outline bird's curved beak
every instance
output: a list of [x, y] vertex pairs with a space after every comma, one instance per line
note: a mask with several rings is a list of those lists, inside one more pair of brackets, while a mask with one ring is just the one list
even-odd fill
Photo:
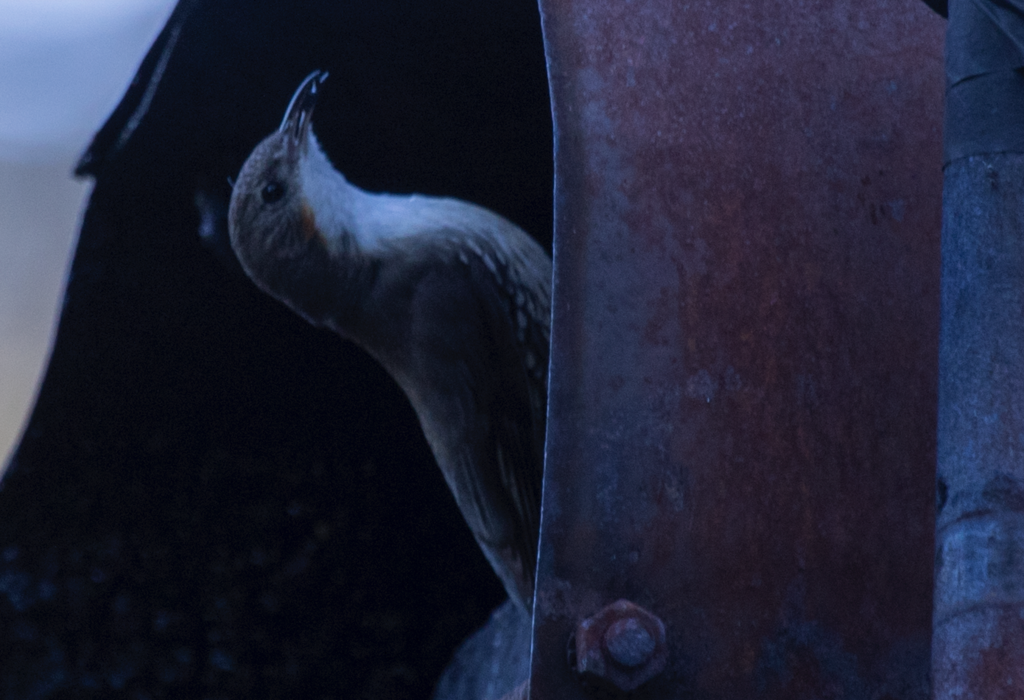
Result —
[[312, 112], [315, 106], [319, 87], [329, 75], [326, 71], [314, 70], [303, 81], [294, 94], [287, 108], [283, 119], [278, 131], [289, 135], [293, 144], [298, 145], [306, 141], [310, 128]]

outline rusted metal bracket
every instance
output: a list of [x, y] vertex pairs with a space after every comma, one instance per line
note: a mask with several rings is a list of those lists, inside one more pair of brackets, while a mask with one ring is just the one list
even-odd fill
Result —
[[[579, 636], [617, 600], [628, 599], [665, 623], [665, 669], [635, 686], [634, 697], [798, 698], [831, 697], [926, 698], [929, 693], [941, 179], [942, 21], [921, 2], [826, 0], [818, 3], [541, 0], [556, 136], [556, 231], [549, 420], [531, 683], [532, 700], [588, 698], [565, 653], [573, 633], [576, 671], [625, 693], [628, 685], [608, 678], [614, 652], [604, 637]], [[634, 643], [623, 658], [640, 660], [649, 643], [633, 626]]]

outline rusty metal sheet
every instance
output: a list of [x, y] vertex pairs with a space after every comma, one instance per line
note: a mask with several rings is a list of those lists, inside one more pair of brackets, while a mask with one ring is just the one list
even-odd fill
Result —
[[[668, 664], [637, 690], [637, 698], [927, 698], [932, 592], [943, 82], [942, 21], [917, 0], [822, 0], [814, 3], [656, 0], [540, 0], [555, 119], [556, 155], [555, 283], [548, 437], [531, 686], [533, 700], [584, 698], [586, 692], [566, 657], [585, 667], [590, 628], [576, 626], [606, 622], [616, 600], [630, 600], [664, 622]], [[635, 637], [655, 648], [655, 633]]]

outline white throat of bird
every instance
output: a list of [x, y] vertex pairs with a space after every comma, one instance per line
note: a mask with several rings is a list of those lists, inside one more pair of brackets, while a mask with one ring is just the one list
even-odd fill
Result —
[[[317, 230], [331, 251], [337, 251], [343, 235], [349, 234], [362, 253], [372, 255], [383, 251], [389, 242], [429, 232], [495, 232], [510, 225], [499, 216], [479, 206], [451, 198], [367, 192], [352, 184], [333, 166], [311, 132], [306, 150], [300, 161], [298, 173], [303, 197], [315, 221]], [[492, 245], [505, 249], [506, 243], [502, 237], [487, 236]]]

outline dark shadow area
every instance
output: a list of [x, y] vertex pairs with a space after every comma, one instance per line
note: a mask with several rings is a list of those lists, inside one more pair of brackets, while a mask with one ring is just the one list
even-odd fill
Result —
[[549, 250], [552, 214], [551, 123], [539, 19], [535, 2], [455, 0], [293, 3], [244, 0], [183, 0], [140, 69], [138, 78], [83, 160], [81, 171], [97, 178], [74, 259], [54, 352], [30, 423], [0, 488], [0, 696], [7, 698], [426, 698], [453, 650], [505, 596], [462, 521], [403, 395], [379, 367], [354, 346], [307, 324], [259, 291], [236, 269], [222, 240], [229, 183], [254, 145], [277, 126], [293, 89], [314, 67], [330, 71], [315, 117], [316, 133], [335, 164], [352, 182], [368, 189], [458, 196], [492, 208], [534, 234]]

